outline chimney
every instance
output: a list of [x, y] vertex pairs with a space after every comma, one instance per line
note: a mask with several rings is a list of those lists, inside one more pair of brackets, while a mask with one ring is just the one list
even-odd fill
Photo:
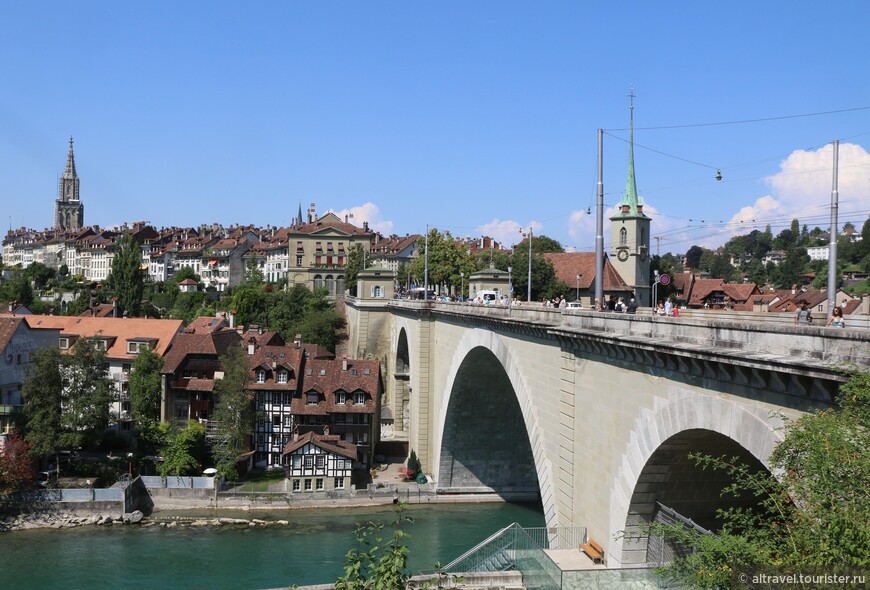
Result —
[[248, 342], [248, 355], [251, 356], [255, 353], [256, 347], [256, 341], [254, 338], [250, 338]]
[[295, 348], [299, 349], [301, 346], [301, 338], [302, 338], [301, 334], [296, 334], [294, 338], [294, 342]]
[[235, 319], [236, 311], [232, 309], [229, 313], [229, 326], [231, 329], [235, 328]]
[[117, 318], [119, 309], [118, 308], [118, 299], [117, 297], [113, 297], [112, 304], [112, 316], [113, 318]]
[[348, 361], [347, 356], [345, 353], [342, 357], [342, 371], [346, 373], [348, 366]]
[[793, 284], [791, 290], [791, 294], [794, 295], [796, 294], [797, 286], [796, 284]]

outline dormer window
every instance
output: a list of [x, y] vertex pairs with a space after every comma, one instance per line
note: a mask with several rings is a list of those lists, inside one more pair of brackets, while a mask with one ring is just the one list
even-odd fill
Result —
[[306, 405], [317, 405], [319, 402], [319, 394], [316, 392], [309, 392], [306, 397]]
[[65, 337], [61, 337], [60, 339], [59, 337], [59, 347], [61, 350], [65, 350], [69, 349], [70, 343], [70, 342], [69, 338]]
[[325, 376], [326, 374], [326, 369], [320, 369], [320, 376]]
[[108, 347], [107, 345], [107, 341], [103, 339], [98, 339], [94, 340], [94, 345], [96, 349], [102, 351], [106, 351]]
[[343, 391], [338, 391], [340, 392], [336, 392], [336, 404], [345, 404], [346, 402], [346, 393]]
[[364, 392], [357, 392], [355, 393], [354, 394], [354, 405], [364, 405], [366, 400], [366, 396]]
[[277, 382], [280, 384], [286, 384], [288, 381], [288, 376], [287, 371], [283, 370], [282, 370], [278, 372], [277, 377]]
[[261, 384], [265, 383], [266, 375], [266, 371], [262, 369], [257, 370], [256, 378], [256, 382]]

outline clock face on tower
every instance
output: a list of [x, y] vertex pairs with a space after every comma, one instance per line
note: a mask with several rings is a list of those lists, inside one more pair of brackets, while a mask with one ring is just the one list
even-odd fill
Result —
[[617, 257], [620, 261], [624, 262], [628, 259], [629, 255], [628, 251], [623, 249], [624, 250], [619, 250], [617, 253]]

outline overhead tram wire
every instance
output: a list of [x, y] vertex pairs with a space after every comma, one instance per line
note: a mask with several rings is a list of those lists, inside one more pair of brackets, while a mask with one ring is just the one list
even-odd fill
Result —
[[[634, 127], [635, 131], [642, 130], [653, 130], [676, 129], [722, 126], [748, 124], [773, 121], [838, 114], [859, 111], [870, 110], [870, 106], [863, 106], [853, 108], [791, 115], [787, 115], [749, 119], [701, 123], [643, 127]], [[603, 131], [628, 131], [628, 128], [610, 128]]]

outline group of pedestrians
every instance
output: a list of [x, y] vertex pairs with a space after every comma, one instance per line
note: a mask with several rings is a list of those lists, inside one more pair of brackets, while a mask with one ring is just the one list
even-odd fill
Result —
[[664, 300], [660, 300], [653, 312], [656, 316], [675, 317], [679, 317], [680, 315], [679, 307], [674, 304], [672, 299], [668, 299]]
[[[802, 300], [795, 313], [794, 325], [811, 325], [813, 321], [812, 312], [809, 307], [809, 303], [805, 300]], [[836, 306], [831, 311], [831, 315], [826, 326], [838, 328], [846, 328], [842, 307]]]
[[544, 298], [542, 302], [545, 308], [567, 308], [567, 301], [563, 295], [558, 295], [552, 299]]

